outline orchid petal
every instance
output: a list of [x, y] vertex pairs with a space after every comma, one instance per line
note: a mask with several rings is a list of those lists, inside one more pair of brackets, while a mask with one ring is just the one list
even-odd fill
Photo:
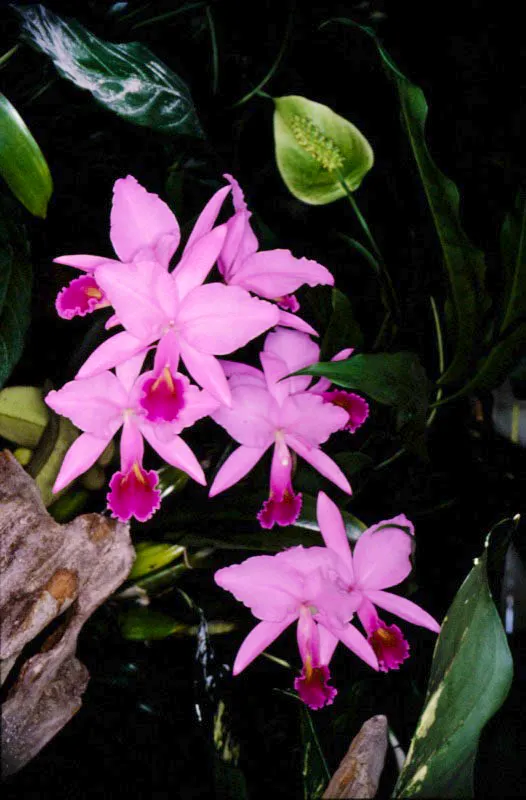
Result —
[[126, 265], [118, 270], [111, 266], [102, 266], [95, 271], [96, 280], [113, 306], [121, 324], [134, 336], [147, 344], [159, 337], [163, 326], [167, 321], [167, 315], [159, 304], [156, 292], [156, 284], [162, 281], [164, 291], [176, 296], [176, 290], [170, 275], [156, 262], [141, 262], [139, 263]]
[[182, 302], [178, 318], [181, 335], [191, 346], [204, 353], [216, 355], [226, 355], [241, 347], [277, 323], [278, 311], [274, 305], [250, 296], [246, 291], [238, 287], [232, 287], [217, 283], [211, 283], [197, 288], [190, 292]]
[[322, 398], [318, 395], [307, 392], [287, 396], [280, 410], [280, 426], [287, 432], [300, 439], [308, 446], [317, 446], [327, 441], [330, 436], [344, 426], [348, 418], [348, 413], [341, 408], [324, 402]]
[[231, 406], [227, 407], [223, 406], [213, 413], [212, 417], [216, 423], [220, 425], [239, 443], [250, 447], [267, 448], [274, 442], [275, 427], [270, 420], [273, 405], [273, 401], [267, 390], [260, 386], [244, 384], [232, 389]]
[[308, 447], [294, 436], [287, 434], [286, 440], [290, 447], [312, 466], [322, 475], [330, 480], [343, 491], [352, 495], [352, 489], [347, 479], [344, 474], [335, 462], [321, 450], [315, 447]]
[[399, 528], [389, 526], [389, 522], [385, 522], [375, 526], [376, 530], [368, 529], [359, 538], [355, 546], [353, 555], [354, 571], [357, 588], [365, 591], [371, 589], [379, 590], [397, 585], [407, 577], [412, 567], [410, 559], [413, 542], [411, 537]]
[[134, 464], [142, 465], [144, 451], [144, 444], [142, 436], [136, 421], [129, 418], [124, 421], [120, 444], [121, 467], [122, 473], [127, 473], [133, 468]]
[[407, 599], [391, 593], [377, 590], [368, 590], [366, 594], [368, 598], [372, 603], [405, 620], [412, 623], [426, 628], [437, 633], [440, 633], [440, 625], [432, 616], [413, 602]]
[[136, 355], [141, 351], [145, 352], [147, 348], [144, 343], [127, 332], [123, 331], [108, 339], [95, 349], [77, 373], [76, 379], [81, 379], [89, 377], [110, 369]]
[[181, 300], [192, 290], [203, 283], [217, 259], [226, 236], [227, 226], [223, 225], [216, 228], [196, 241], [191, 247], [187, 247], [180, 262], [172, 274], [176, 284]]
[[84, 433], [77, 438], [68, 450], [65, 456], [60, 470], [53, 487], [53, 492], [57, 493], [67, 486], [80, 475], [87, 471], [95, 462], [105, 449], [111, 440], [111, 437], [97, 437], [87, 433]]
[[266, 299], [272, 299], [293, 293], [301, 286], [306, 284], [312, 287], [319, 285], [334, 285], [334, 278], [326, 268], [316, 262], [306, 258], [295, 258], [289, 250], [277, 249], [266, 251], [256, 252], [244, 259], [240, 266], [230, 280], [230, 284], [238, 285]]
[[344, 628], [330, 631], [347, 647], [370, 666], [377, 671], [379, 670], [378, 660], [373, 649], [364, 636], [349, 622]]
[[238, 379], [251, 385], [259, 385], [265, 389], [266, 384], [264, 374], [259, 370], [249, 365], [237, 362], [221, 359], [221, 365], [227, 378], [235, 377], [237, 386]]
[[319, 336], [318, 332], [313, 327], [296, 315], [285, 311], [281, 309], [278, 309], [279, 312], [277, 325], [285, 327], [295, 329], [303, 333], [314, 336]]
[[231, 192], [231, 185], [220, 189], [212, 196], [203, 209], [198, 218], [193, 228], [184, 250], [183, 255], [183, 259], [186, 254], [200, 238], [209, 233], [212, 229], [226, 197]]
[[338, 638], [323, 625], [318, 625], [319, 645], [319, 659], [321, 664], [328, 665], [331, 660], [339, 641]]
[[59, 292], [56, 299], [55, 306], [58, 314], [61, 318], [69, 320], [76, 316], [84, 316], [98, 309], [108, 306], [108, 302], [91, 274], [87, 274], [73, 280]]
[[93, 272], [96, 267], [106, 264], [121, 267], [121, 262], [116, 260], [102, 257], [80, 254], [76, 255], [67, 255], [58, 257], [52, 260], [55, 263], [73, 267], [89, 273], [89, 272]]
[[59, 391], [53, 390], [46, 395], [45, 402], [57, 413], [69, 418], [80, 429], [95, 436], [99, 436], [112, 438], [122, 423], [122, 410], [127, 400], [127, 395], [116, 376], [110, 372], [106, 371], [95, 376], [66, 383]]
[[270, 622], [280, 622], [298, 614], [302, 601], [302, 580], [300, 574], [285, 563], [281, 564], [272, 556], [263, 555], [248, 558], [240, 564], [235, 564], [217, 571], [214, 577], [217, 584], [233, 594], [235, 598], [248, 607], [257, 618]]
[[197, 482], [202, 485], [206, 485], [206, 480], [202, 468], [195, 455], [190, 448], [179, 436], [175, 436], [167, 442], [161, 440], [155, 433], [155, 427], [148, 423], [140, 422], [140, 428], [142, 433], [152, 447], [165, 461], [181, 470], [185, 472]]
[[317, 500], [317, 520], [326, 546], [338, 554], [344, 563], [349, 573], [349, 581], [353, 582], [353, 561], [350, 547], [341, 513], [336, 504], [322, 491], [320, 491]]
[[119, 325], [120, 325], [119, 319], [118, 319], [117, 315], [114, 314], [108, 318], [104, 326], [106, 330], [109, 330]]
[[[278, 328], [267, 335], [264, 344], [264, 352], [273, 354], [278, 357], [284, 362], [285, 370], [281, 377], [311, 365], [319, 361], [320, 347], [307, 335], [298, 331]], [[311, 376], [299, 376], [291, 380], [292, 392], [302, 391], [308, 386]]]
[[268, 447], [249, 447], [242, 445], [235, 450], [224, 462], [218, 472], [210, 489], [209, 496], [213, 497], [229, 488], [246, 476], [265, 453]]
[[146, 355], [146, 350], [143, 350], [126, 361], [116, 366], [116, 375], [126, 392], [130, 392], [142, 368]]
[[173, 330], [168, 330], [160, 340], [157, 346], [154, 362], [154, 372], [158, 375], [166, 365], [170, 370], [174, 375], [178, 370], [180, 354], [178, 337]]
[[280, 379], [288, 373], [284, 362], [277, 356], [271, 353], [262, 352], [260, 355], [260, 361], [263, 368], [266, 384], [269, 392], [276, 402], [281, 406], [291, 391], [291, 379], [281, 381]]
[[177, 248], [180, 238], [179, 226], [174, 215], [168, 206], [155, 194], [147, 192], [131, 175], [116, 181], [113, 192], [113, 202], [110, 219], [111, 223], [110, 237], [114, 248], [121, 261], [131, 261], [139, 250], [148, 247], [154, 249], [161, 238], [164, 237], [161, 255], [163, 259], [162, 265], [166, 267], [171, 257]]
[[290, 617], [280, 622], [261, 622], [253, 628], [243, 642], [236, 656], [233, 667], [233, 675], [235, 676], [239, 674], [258, 656], [271, 644], [275, 641], [282, 632], [294, 621], [295, 617]]
[[221, 362], [212, 355], [207, 354], [200, 352], [181, 338], [180, 345], [181, 357], [187, 369], [190, 374], [198, 384], [208, 391], [223, 404], [230, 406], [232, 402], [230, 389], [225, 375], [221, 366]]

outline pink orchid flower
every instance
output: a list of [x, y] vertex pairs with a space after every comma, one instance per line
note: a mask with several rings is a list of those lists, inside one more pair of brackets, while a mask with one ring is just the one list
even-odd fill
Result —
[[334, 277], [325, 267], [310, 259], [294, 257], [289, 250], [277, 249], [266, 251], [258, 251], [259, 246], [257, 238], [250, 224], [251, 213], [248, 209], [240, 184], [231, 175], [225, 174], [225, 179], [231, 184], [235, 213], [226, 224], [228, 231], [218, 262], [218, 266], [226, 283], [230, 285], [237, 285], [265, 299], [274, 300], [282, 310], [280, 314], [280, 325], [294, 328], [315, 335], [315, 331], [306, 323], [293, 314], [301, 308], [293, 293], [304, 284], [313, 287], [319, 285], [334, 285]]
[[270, 495], [257, 516], [262, 528], [272, 528], [275, 523], [281, 526], [292, 524], [300, 515], [302, 495], [294, 493], [291, 480], [293, 463], [290, 450], [294, 451], [323, 475], [351, 495], [351, 488], [345, 476], [335, 462], [319, 448], [330, 436], [347, 425], [348, 415], [344, 409], [330, 403], [325, 403], [321, 395], [307, 391], [311, 378], [305, 375], [280, 380], [285, 376], [316, 361], [320, 350], [309, 337], [299, 332], [280, 328], [266, 337], [264, 349], [260, 356], [263, 371], [242, 364], [223, 362], [232, 393], [232, 406], [219, 408], [211, 417], [241, 445], [225, 461], [218, 472], [210, 490], [211, 497], [229, 488], [243, 478], [255, 465], [269, 448], [274, 446], [270, 477]]
[[216, 355], [227, 355], [278, 323], [278, 310], [272, 304], [252, 297], [243, 289], [216, 283], [202, 284], [216, 259], [226, 233], [224, 226], [219, 226], [207, 235], [200, 238], [171, 274], [155, 262], [140, 262], [124, 266], [117, 270], [111, 265], [104, 265], [95, 269], [95, 277], [113, 306], [119, 321], [126, 329], [106, 341], [93, 352], [80, 370], [77, 377], [88, 377], [111, 368], [141, 352], [158, 341], [163, 348], [171, 349], [174, 358], [181, 357], [188, 371], [196, 382], [225, 404], [231, 403], [230, 392], [225, 375]]
[[376, 606], [396, 615], [410, 622], [438, 633], [441, 627], [433, 617], [412, 601], [383, 590], [398, 584], [405, 579], [412, 569], [410, 559], [414, 529], [412, 524], [403, 514], [377, 524], [363, 532], [357, 542], [352, 553], [345, 531], [345, 527], [339, 508], [324, 492], [318, 494], [317, 508], [318, 524], [327, 547], [341, 558], [340, 577], [340, 586], [342, 593], [353, 597], [357, 603], [357, 614], [368, 635], [368, 639], [378, 658], [380, 670], [398, 669], [400, 664], [409, 656], [409, 646], [397, 625], [387, 625], [378, 615]]
[[[155, 261], [166, 269], [180, 242], [180, 229], [176, 218], [168, 206], [155, 194], [147, 192], [131, 175], [114, 183], [113, 200], [110, 218], [110, 238], [118, 260], [88, 255], [67, 255], [53, 259], [57, 263], [74, 267], [85, 272], [84, 276], [75, 279], [59, 293], [56, 302], [57, 313], [63, 318], [70, 319], [110, 305], [94, 274], [95, 269], [104, 264], [119, 267], [123, 264], [139, 261]], [[184, 250], [182, 259], [188, 258], [192, 248], [200, 238], [210, 233], [226, 196], [230, 191], [229, 185], [215, 193], [203, 210], [196, 223]]]
[[119, 429], [123, 425], [121, 441], [121, 470], [112, 476], [108, 504], [114, 516], [124, 522], [134, 515], [139, 521], [147, 521], [160, 506], [160, 493], [157, 488], [158, 476], [155, 471], [146, 471], [143, 466], [144, 437], [156, 452], [167, 462], [186, 472], [200, 484], [206, 484], [202, 468], [191, 450], [178, 434], [217, 407], [217, 402], [207, 393], [190, 384], [188, 379], [177, 371], [177, 359], [160, 349], [157, 354], [153, 370], [138, 377], [143, 361], [142, 355], [118, 366], [115, 374], [106, 371], [92, 377], [68, 382], [61, 390], [49, 392], [45, 399], [47, 404], [58, 413], [69, 418], [83, 432], [68, 450], [53, 488], [54, 493], [59, 491], [92, 466]]
[[340, 558], [329, 549], [320, 547], [303, 548], [299, 546], [273, 556], [264, 555], [249, 558], [242, 563], [221, 569], [215, 573], [215, 581], [251, 610], [252, 614], [260, 621], [244, 640], [237, 654], [232, 673], [237, 676], [290, 625], [297, 620], [297, 639], [303, 666], [301, 674], [295, 681], [295, 687], [303, 701], [315, 710], [333, 702], [337, 690], [330, 685], [329, 663], [339, 640], [374, 669], [378, 670], [378, 661], [372, 647], [350, 622], [360, 600], [350, 594], [342, 594], [335, 583], [340, 567]]

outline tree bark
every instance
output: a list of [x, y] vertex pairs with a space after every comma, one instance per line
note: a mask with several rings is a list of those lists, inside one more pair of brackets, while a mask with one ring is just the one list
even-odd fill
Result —
[[[34, 482], [8, 451], [0, 452], [0, 639], [0, 672], [2, 685], [9, 675], [15, 679], [1, 707], [1, 764], [3, 777], [16, 772], [35, 756], [81, 707], [81, 698], [89, 679], [88, 670], [75, 656], [78, 635], [86, 620], [125, 579], [134, 560], [134, 551], [130, 540], [129, 527], [98, 514], [83, 515], [64, 525], [57, 524], [46, 511]], [[28, 655], [32, 641], [60, 616], [61, 620], [36, 652]]]
[[387, 735], [387, 720], [385, 716], [379, 715], [371, 718], [365, 722], [351, 744], [347, 753], [342, 760], [323, 795], [324, 800], [336, 799], [365, 798], [374, 798], [377, 791], [386, 756], [388, 742]]

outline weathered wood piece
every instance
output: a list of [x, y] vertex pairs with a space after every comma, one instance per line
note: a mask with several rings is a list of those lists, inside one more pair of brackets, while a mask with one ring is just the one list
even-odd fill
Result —
[[[35, 756], [81, 707], [81, 698], [89, 679], [88, 670], [75, 657], [77, 639], [82, 626], [97, 607], [124, 581], [132, 566], [134, 555], [127, 526], [97, 514], [82, 515], [66, 525], [57, 524], [46, 511], [34, 482], [7, 450], [0, 453], [0, 663], [2, 684], [14, 667], [19, 672], [1, 707], [1, 764], [3, 777], [16, 772]], [[62, 620], [36, 653], [24, 659], [24, 648], [54, 620], [61, 615]]]
[[324, 800], [358, 798], [375, 798], [386, 757], [388, 740], [387, 735], [387, 718], [382, 715], [377, 715], [366, 721], [350, 745], [349, 749], [332, 778], [323, 796]]

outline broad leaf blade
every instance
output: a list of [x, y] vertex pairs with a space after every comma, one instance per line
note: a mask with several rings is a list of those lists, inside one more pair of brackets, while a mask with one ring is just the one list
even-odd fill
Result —
[[9, 204], [2, 203], [0, 209], [0, 388], [4, 384], [22, 354], [25, 334], [29, 325], [32, 276], [32, 272], [27, 244], [20, 230], [10, 219], [12, 213]]
[[491, 534], [486, 538], [486, 548], [481, 558], [475, 560], [475, 564], [456, 596], [446, 616], [435, 650], [425, 706], [394, 793], [394, 797], [460, 797], [473, 796], [473, 770], [480, 734], [485, 724], [501, 706], [510, 688], [513, 669], [512, 660], [504, 630], [489, 589], [487, 570], [488, 550]]
[[501, 229], [501, 253], [504, 270], [507, 277], [507, 286], [504, 317], [500, 328], [501, 332], [506, 330], [520, 319], [526, 319], [526, 193], [522, 191], [518, 193], [513, 211], [506, 216]]
[[323, 340], [322, 351], [324, 357], [331, 358], [337, 353], [345, 348], [352, 347], [361, 347], [363, 344], [363, 334], [354, 316], [352, 305], [347, 297], [339, 289], [332, 288], [332, 307], [333, 311]]
[[398, 431], [406, 447], [424, 455], [424, 433], [430, 383], [416, 354], [410, 352], [402, 351], [394, 354], [383, 353], [377, 354], [358, 354], [345, 361], [319, 362], [296, 373], [328, 378], [334, 384], [361, 392], [378, 402], [395, 407], [398, 413]]
[[185, 134], [203, 138], [203, 133], [187, 85], [146, 47], [140, 43], [116, 44], [100, 39], [74, 20], [63, 19], [40, 4], [16, 8], [21, 18], [24, 37], [31, 45], [45, 54], [52, 60], [60, 75], [81, 88], [90, 91], [98, 102], [121, 117], [135, 124], [171, 134]]
[[459, 211], [459, 193], [455, 184], [441, 172], [429, 152], [425, 137], [425, 128], [428, 110], [426, 99], [421, 89], [410, 82], [399, 69], [379, 42], [373, 30], [345, 18], [337, 18], [328, 22], [338, 22], [362, 31], [373, 39], [385, 67], [386, 74], [396, 87], [400, 102], [402, 124], [406, 131], [423, 186], [443, 253], [444, 263], [448, 274], [455, 319], [455, 347], [452, 359], [445, 373], [441, 376], [440, 383], [458, 383], [470, 371], [481, 334], [481, 319], [489, 303], [489, 298], [484, 289], [485, 262], [483, 253], [473, 246], [462, 228]]
[[40, 388], [29, 386], [13, 386], [0, 391], [0, 436], [23, 447], [35, 448], [45, 429], [49, 419], [49, 409], [43, 401], [43, 393]]
[[368, 141], [354, 125], [334, 112], [327, 106], [296, 95], [274, 98], [275, 105], [274, 120], [274, 131], [276, 158], [279, 171], [289, 191], [298, 199], [311, 205], [323, 205], [339, 199], [346, 194], [342, 179], [350, 191], [356, 190], [373, 164], [373, 151]]
[[53, 188], [51, 176], [47, 163], [37, 143], [19, 113], [4, 95], [0, 93], [0, 173], [15, 196], [31, 214], [45, 219], [48, 204]]

